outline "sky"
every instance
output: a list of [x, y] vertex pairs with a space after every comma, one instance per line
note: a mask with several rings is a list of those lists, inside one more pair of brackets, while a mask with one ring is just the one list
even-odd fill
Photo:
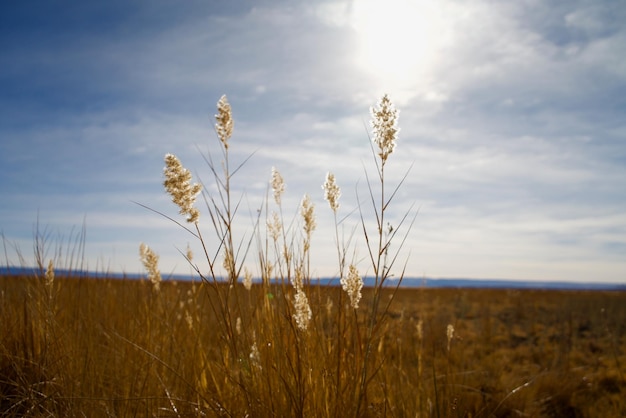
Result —
[[[345, 238], [355, 231], [348, 253], [362, 274], [371, 274], [357, 208], [362, 207], [369, 233], [375, 233], [366, 180], [378, 191], [369, 133], [370, 108], [386, 93], [399, 110], [397, 147], [386, 165], [387, 190], [392, 190], [407, 175], [388, 209], [388, 222], [398, 228], [403, 214], [419, 211], [403, 245], [399, 235], [390, 250], [400, 252], [396, 276], [405, 262], [407, 277], [480, 278], [626, 283], [626, 11], [621, 1], [524, 1], [292, 0], [230, 1], [112, 0], [105, 2], [65, 1], [1, 2], [0, 11], [0, 228], [3, 238], [3, 264], [16, 265], [32, 263], [34, 232], [46, 235], [47, 257], [67, 266], [73, 237], [86, 225], [84, 264], [91, 270], [142, 273], [138, 247], [143, 241], [159, 254], [162, 274], [191, 272], [181, 253], [189, 245], [201, 270], [207, 270], [197, 240], [180, 226], [146, 207], [185, 223], [163, 188], [163, 155], [175, 153], [209, 195], [216, 190], [205, 158], [210, 154], [219, 168], [221, 155], [214, 127], [217, 100], [225, 93], [232, 107], [234, 125], [228, 156], [233, 167], [246, 162], [233, 178], [233, 199], [242, 202], [234, 224], [237, 241], [250, 238], [256, 210], [264, 207], [273, 166], [281, 173], [287, 186], [282, 203], [285, 219], [297, 219], [299, 203], [306, 192], [315, 204], [317, 227], [312, 236], [311, 272], [315, 277], [338, 275], [334, 221], [321, 187], [328, 171], [334, 172], [342, 193], [338, 215]], [[204, 202], [199, 198], [200, 228], [210, 248], [217, 243]], [[245, 264], [258, 275], [255, 248]], [[268, 210], [277, 210], [270, 197]]]

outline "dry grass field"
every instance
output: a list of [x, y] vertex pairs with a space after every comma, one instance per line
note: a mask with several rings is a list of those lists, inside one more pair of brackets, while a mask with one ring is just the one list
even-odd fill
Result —
[[[228, 342], [222, 340], [219, 321], [212, 307], [213, 287], [185, 282], [164, 282], [157, 293], [148, 281], [104, 279], [56, 279], [53, 290], [46, 286], [44, 278], [8, 277], [0, 278], [0, 416], [18, 416], [349, 416], [353, 379], [348, 377], [355, 365], [352, 335], [344, 330], [344, 346], [338, 348], [336, 314], [342, 289], [333, 287], [309, 288], [313, 319], [307, 337], [299, 335], [293, 340], [285, 318], [276, 318], [274, 323], [256, 324], [265, 305], [284, 303], [280, 284], [268, 291], [257, 284], [248, 291], [240, 284], [230, 292], [247, 305], [234, 308], [241, 319], [233, 331], [241, 340], [239, 359], [229, 358]], [[511, 417], [516, 416], [577, 417], [617, 417], [626, 415], [626, 292], [523, 291], [463, 289], [399, 289], [382, 322], [369, 383], [367, 405], [359, 416], [418, 417]], [[338, 358], [341, 362], [342, 393], [334, 394]], [[363, 304], [371, 297], [372, 289], [364, 289]], [[450, 342], [447, 333], [448, 323], [455, 329]], [[381, 299], [388, 299], [392, 291], [384, 290]], [[256, 340], [251, 340], [250, 329], [257, 333]]]

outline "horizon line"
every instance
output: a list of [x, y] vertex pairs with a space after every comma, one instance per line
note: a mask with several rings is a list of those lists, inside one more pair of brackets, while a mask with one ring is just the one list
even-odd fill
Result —
[[[401, 279], [400, 288], [419, 288], [421, 282], [421, 287], [438, 288], [492, 288], [565, 290], [569, 289], [582, 290], [615, 290], [626, 291], [626, 283], [614, 282], [604, 282], [561, 280], [527, 279], [493, 278], [445, 277], [428, 277], [406, 276]], [[139, 280], [146, 279], [146, 273], [105, 272], [77, 269], [55, 269], [55, 273], [63, 278], [124, 279]], [[37, 275], [46, 270], [35, 266], [29, 267], [0, 266], [0, 278], [32, 274]], [[184, 281], [203, 280], [199, 275], [175, 273], [165, 276], [163, 281]], [[325, 277], [310, 278], [310, 283], [328, 286], [340, 286], [339, 277]], [[375, 276], [363, 276], [364, 287], [373, 287]], [[383, 287], [394, 287], [400, 279], [393, 277], [388, 277]], [[260, 283], [262, 278], [254, 277], [252, 283]], [[221, 276], [217, 280], [226, 282], [225, 278]], [[280, 281], [280, 278], [276, 278], [271, 281]]]

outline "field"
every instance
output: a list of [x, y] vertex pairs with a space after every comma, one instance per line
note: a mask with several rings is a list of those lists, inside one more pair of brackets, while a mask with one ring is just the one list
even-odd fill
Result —
[[[256, 323], [269, 304], [282, 305], [285, 286], [273, 285], [269, 290], [257, 284], [247, 291], [241, 284], [233, 288], [165, 281], [157, 293], [149, 281], [104, 279], [56, 279], [51, 289], [42, 277], [5, 277], [0, 280], [0, 410], [2, 416], [349, 416], [352, 393], [360, 381], [345, 376], [358, 371], [359, 355], [350, 329], [343, 329], [344, 346], [337, 338], [337, 314], [342, 288], [312, 287], [308, 292], [313, 313], [311, 325], [306, 335], [284, 328], [289, 321], [279, 317], [272, 323]], [[360, 416], [413, 417], [417, 416], [470, 417], [544, 416], [551, 417], [601, 416], [626, 416], [626, 292], [527, 291], [462, 289], [399, 289], [384, 316], [372, 358], [375, 369], [368, 373], [367, 403]], [[218, 290], [243, 304], [234, 308], [240, 323], [233, 326], [239, 358], [234, 359], [213, 308]], [[364, 289], [362, 304], [367, 305], [373, 289]], [[384, 289], [380, 300], [386, 301], [394, 291]], [[449, 339], [447, 332], [449, 323], [455, 331]], [[337, 369], [341, 381], [337, 395]]]

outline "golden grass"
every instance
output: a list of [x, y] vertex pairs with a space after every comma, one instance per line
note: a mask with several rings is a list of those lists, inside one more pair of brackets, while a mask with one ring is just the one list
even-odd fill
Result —
[[[258, 284], [248, 291], [240, 284], [233, 290], [249, 308], [239, 310], [241, 328], [238, 359], [224, 359], [227, 344], [219, 339], [220, 319], [213, 314], [208, 286], [181, 282], [163, 282], [160, 291], [155, 293], [149, 281], [102, 279], [56, 279], [57, 289], [50, 305], [43, 278], [5, 277], [0, 280], [1, 309], [0, 386], [2, 416], [174, 416], [347, 416], [355, 411], [348, 386], [357, 385], [354, 340], [344, 338], [344, 353], [337, 353], [335, 316], [342, 289], [326, 286], [308, 289], [314, 321], [308, 334], [285, 331], [289, 318], [263, 318], [263, 306], [288, 302], [282, 298], [283, 287], [276, 285], [268, 296]], [[386, 314], [380, 340], [374, 350], [377, 368], [373, 375], [366, 409], [360, 412], [360, 416], [485, 416], [625, 416], [626, 372], [626, 292], [535, 291], [427, 289], [402, 289]], [[337, 358], [341, 361], [342, 393], [336, 394]], [[455, 335], [447, 352], [446, 324], [454, 324]], [[261, 319], [270, 328], [252, 340], [246, 328], [259, 332]], [[367, 304], [372, 297], [372, 289], [365, 288], [362, 303]], [[421, 341], [416, 328], [420, 320], [424, 329]], [[391, 291], [385, 290], [380, 298], [388, 299]]]

